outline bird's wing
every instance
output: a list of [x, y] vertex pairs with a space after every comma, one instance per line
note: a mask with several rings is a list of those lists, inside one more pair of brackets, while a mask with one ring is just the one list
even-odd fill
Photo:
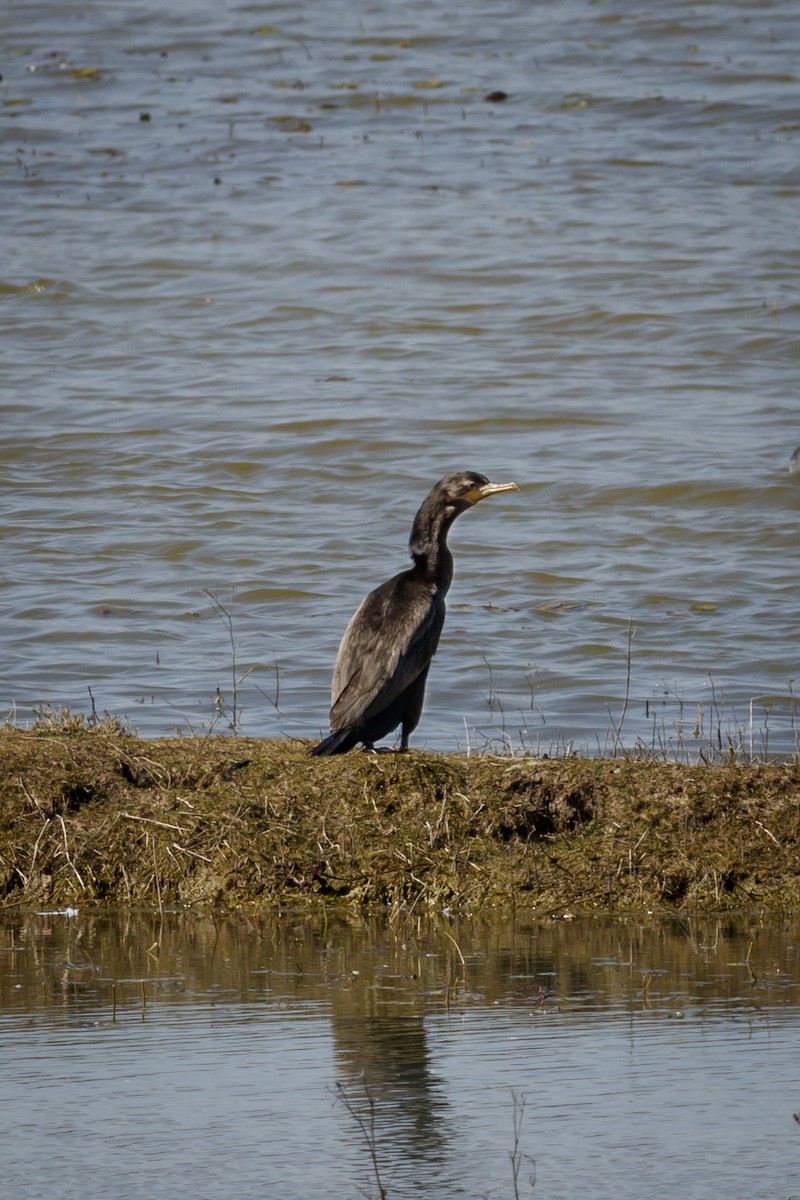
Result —
[[407, 572], [388, 581], [367, 596], [349, 623], [341, 642], [334, 669], [332, 687], [331, 729], [338, 730], [351, 726], [382, 711], [408, 687], [429, 664], [437, 646], [444, 618], [444, 603], [435, 586], [408, 578]]

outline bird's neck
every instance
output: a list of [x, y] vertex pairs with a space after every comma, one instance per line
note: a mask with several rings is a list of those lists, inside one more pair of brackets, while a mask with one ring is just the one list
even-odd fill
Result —
[[453, 518], [447, 518], [440, 512], [430, 512], [423, 507], [416, 516], [409, 543], [409, 548], [417, 573], [427, 582], [434, 583], [442, 593], [446, 593], [450, 586], [453, 574], [453, 559], [447, 543], [447, 534]]

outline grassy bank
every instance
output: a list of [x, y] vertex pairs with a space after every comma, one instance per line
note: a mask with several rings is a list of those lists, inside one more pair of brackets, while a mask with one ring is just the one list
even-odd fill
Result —
[[0, 731], [0, 903], [196, 905], [222, 907], [307, 901], [464, 909], [513, 903], [544, 915], [595, 910], [789, 908], [800, 906], [800, 765], [696, 766], [626, 760], [471, 757], [413, 752], [407, 755], [355, 753], [334, 759], [312, 759], [304, 743], [219, 737], [145, 741], [106, 723], [91, 728], [75, 721], [73, 728]]

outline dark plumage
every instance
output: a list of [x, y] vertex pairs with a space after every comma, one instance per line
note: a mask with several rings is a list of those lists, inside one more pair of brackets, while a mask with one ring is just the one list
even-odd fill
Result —
[[315, 755], [331, 755], [348, 751], [360, 742], [369, 747], [401, 725], [401, 750], [407, 750], [409, 737], [420, 720], [429, 665], [435, 654], [445, 617], [445, 598], [453, 576], [453, 557], [447, 545], [447, 532], [457, 516], [491, 494], [517, 489], [516, 483], [492, 484], [485, 476], [471, 471], [445, 476], [428, 494], [415, 517], [409, 542], [410, 554], [414, 565], [369, 593], [351, 619], [340, 644], [333, 672], [330, 719], [331, 734], [310, 751]]

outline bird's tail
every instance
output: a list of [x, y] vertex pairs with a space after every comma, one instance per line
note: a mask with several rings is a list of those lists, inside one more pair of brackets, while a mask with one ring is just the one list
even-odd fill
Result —
[[333, 733], [311, 749], [310, 754], [317, 756], [328, 756], [347, 752], [356, 745], [359, 739], [358, 734], [351, 729], [345, 729]]

